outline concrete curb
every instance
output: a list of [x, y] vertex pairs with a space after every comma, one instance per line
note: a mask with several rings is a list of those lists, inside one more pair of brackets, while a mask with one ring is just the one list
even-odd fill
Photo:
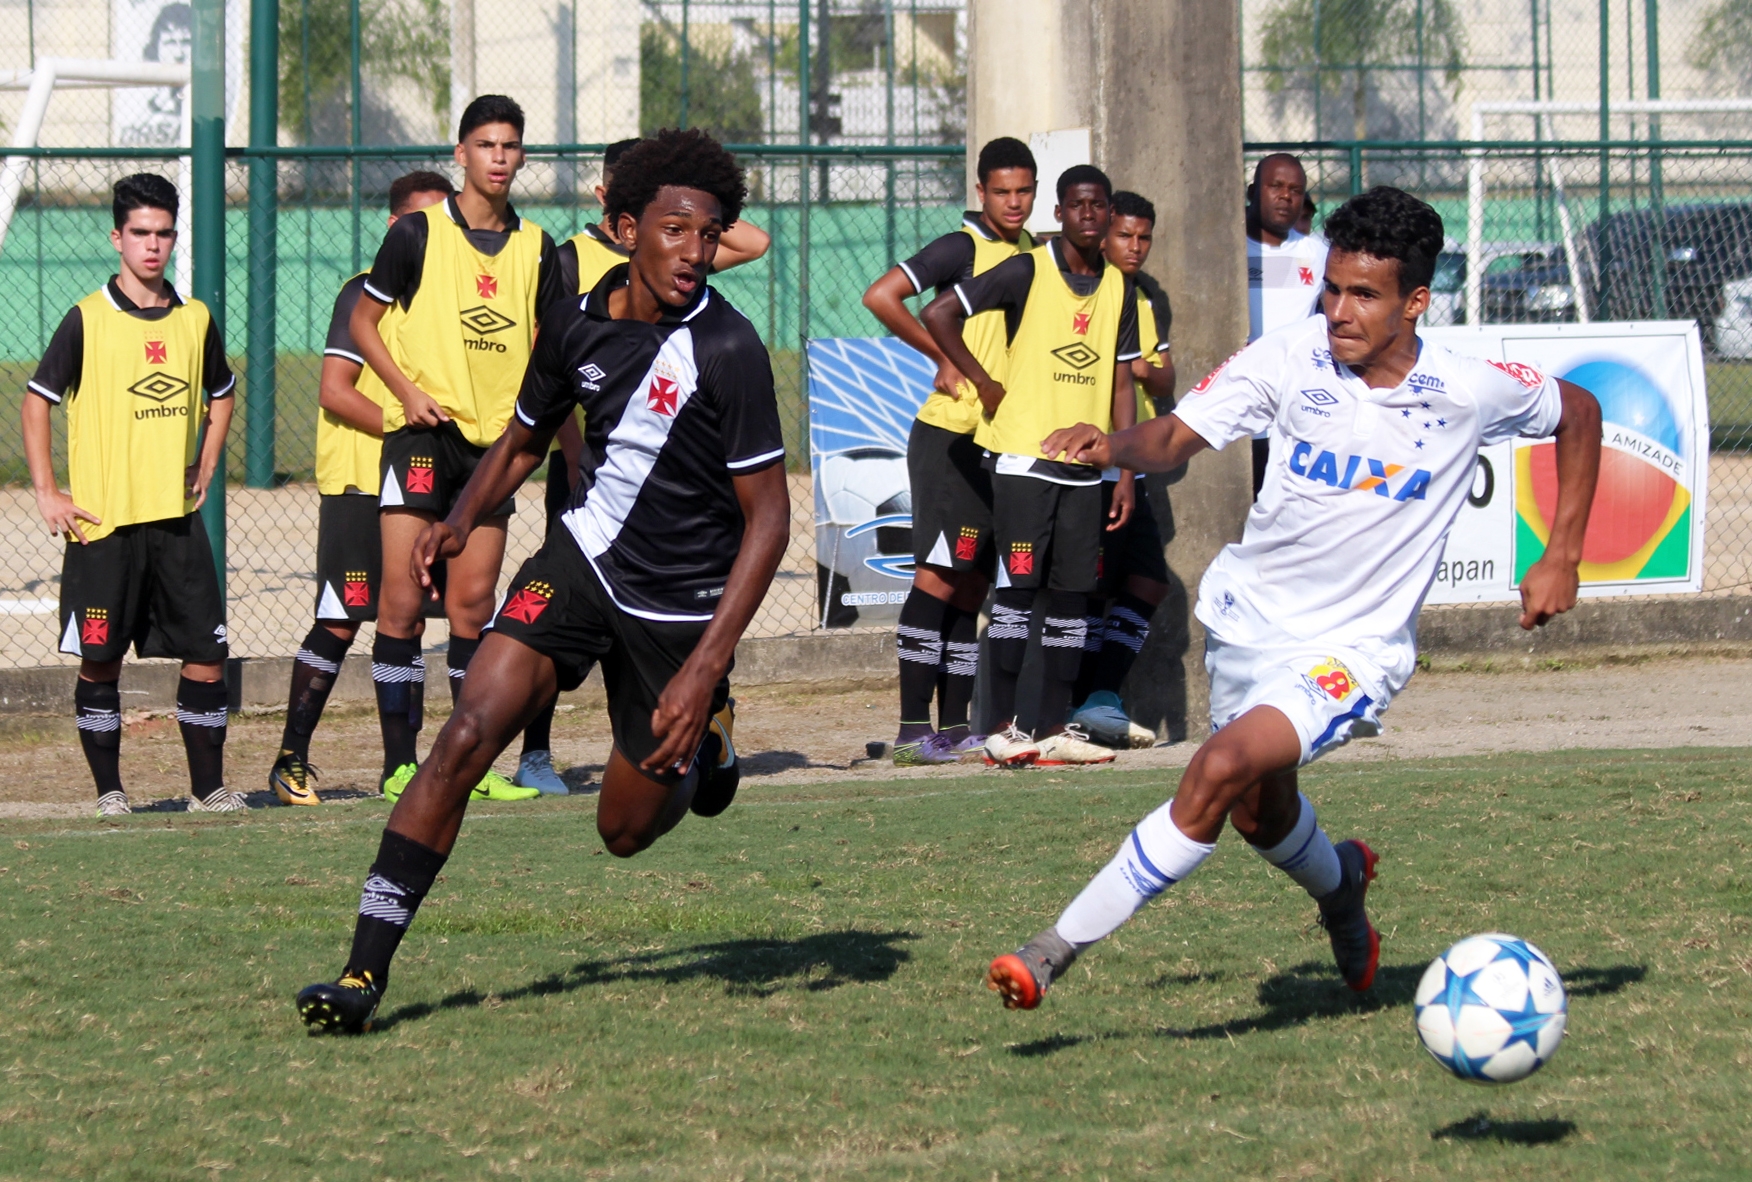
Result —
[[[1570, 613], [1529, 634], [1518, 627], [1518, 609], [1511, 606], [1430, 608], [1421, 616], [1419, 631], [1421, 655], [1447, 666], [1464, 660], [1515, 657], [1532, 660], [1605, 656], [1687, 647], [1752, 645], [1752, 596], [1581, 603]], [[893, 637], [887, 629], [746, 640], [739, 646], [733, 681], [740, 686], [883, 679], [895, 676]], [[0, 731], [30, 728], [20, 716], [44, 715], [37, 728], [49, 727], [68, 711], [76, 672], [72, 667], [0, 670], [0, 718], [10, 720]], [[233, 708], [285, 706], [292, 659], [234, 660], [231, 672]], [[173, 663], [127, 665], [121, 682], [124, 709], [173, 709], [178, 670]], [[333, 693], [333, 701], [367, 701], [373, 696], [368, 663], [357, 651], [345, 664]], [[428, 654], [427, 695], [435, 704], [447, 701], [447, 675], [441, 652]], [[595, 676], [576, 692], [581, 704], [601, 697]]]

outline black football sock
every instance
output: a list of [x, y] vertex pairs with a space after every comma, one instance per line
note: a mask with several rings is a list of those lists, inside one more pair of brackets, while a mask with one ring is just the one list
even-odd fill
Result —
[[1090, 596], [1084, 613], [1085, 635], [1076, 683], [1072, 696], [1073, 703], [1080, 703], [1086, 700], [1089, 694], [1102, 687], [1096, 684], [1096, 673], [1104, 630], [1104, 614], [1108, 605], [1107, 600], [1097, 596]]
[[347, 966], [349, 972], [369, 972], [380, 990], [387, 982], [390, 964], [419, 907], [446, 862], [448, 856], [386, 828], [362, 890], [352, 947]]
[[311, 737], [319, 721], [352, 640], [339, 637], [318, 623], [307, 634], [294, 660], [288, 704], [287, 719], [282, 738], [282, 752], [294, 755], [301, 763], [307, 762]]
[[969, 723], [969, 709], [977, 677], [979, 653], [977, 612], [964, 611], [951, 605], [943, 628], [944, 660], [939, 687], [939, 730], [945, 732], [959, 728], [966, 729]]
[[98, 795], [124, 791], [118, 770], [121, 723], [118, 681], [96, 682], [80, 678], [76, 682], [75, 693], [76, 723], [83, 751], [94, 778]]
[[1027, 651], [1030, 612], [1035, 590], [1012, 588], [998, 589], [994, 600], [987, 638], [992, 665], [989, 681], [992, 699], [992, 718], [995, 729], [1011, 724], [1015, 716], [1018, 681]]
[[941, 633], [949, 604], [929, 595], [915, 586], [910, 590], [900, 613], [895, 632], [899, 668], [900, 700], [899, 742], [911, 742], [931, 734], [931, 702], [935, 692], [943, 646]]
[[1122, 592], [1115, 600], [1107, 618], [1096, 666], [1093, 689], [1110, 691], [1117, 694], [1149, 635], [1150, 621], [1155, 608], [1134, 595]]
[[447, 652], [448, 679], [453, 706], [459, 699], [467, 669], [480, 645], [481, 637], [468, 638], [460, 637], [453, 634], [450, 639]]
[[401, 765], [417, 763], [417, 736], [423, 725], [423, 704], [425, 669], [419, 638], [400, 638], [387, 636], [379, 632], [374, 642], [372, 653], [372, 673], [378, 706], [385, 753], [384, 776], [391, 776]]
[[188, 759], [192, 795], [204, 801], [224, 785], [223, 757], [226, 738], [229, 695], [224, 681], [202, 682], [183, 676], [179, 681], [177, 693], [177, 716]]
[[557, 695], [546, 703], [524, 729], [522, 754], [526, 755], [534, 751], [551, 751], [551, 728], [558, 702]]
[[1085, 629], [1084, 613], [1087, 596], [1081, 593], [1054, 590], [1037, 593], [1034, 610], [1039, 615], [1043, 665], [1040, 693], [1017, 720], [1018, 727], [1039, 739], [1061, 728], [1069, 714], [1072, 692], [1081, 660]]

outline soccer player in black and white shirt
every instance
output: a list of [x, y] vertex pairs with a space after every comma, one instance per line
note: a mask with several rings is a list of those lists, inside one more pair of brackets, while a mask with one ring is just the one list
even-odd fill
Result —
[[734, 648], [770, 585], [788, 538], [790, 514], [782, 437], [769, 357], [751, 324], [705, 284], [720, 233], [738, 214], [747, 190], [734, 159], [702, 131], [667, 131], [629, 151], [615, 170], [608, 208], [632, 254], [580, 299], [555, 302], [545, 319], [509, 426], [480, 460], [454, 509], [415, 543], [414, 574], [430, 587], [430, 565], [462, 550], [469, 533], [541, 463], [557, 427], [580, 405], [586, 414], [581, 480], [559, 529], [522, 568], [472, 664], [455, 711], [395, 807], [363, 890], [351, 955], [338, 983], [308, 986], [296, 999], [302, 1019], [315, 1030], [359, 1032], [375, 1012], [397, 946], [455, 843], [473, 785], [556, 689], [573, 689], [601, 661], [614, 739], [598, 805], [598, 831], [611, 854], [632, 857], [692, 811], [713, 816], [727, 806], [736, 786], [737, 765], [707, 724], [724, 703]]
[[1331, 843], [1298, 788], [1297, 769], [1354, 739], [1380, 734], [1380, 716], [1415, 671], [1417, 616], [1442, 558], [1446, 537], [1471, 487], [1479, 448], [1516, 437], [1555, 437], [1559, 492], [1548, 546], [1522, 579], [1522, 628], [1530, 629], [1575, 606], [1583, 541], [1599, 468], [1600, 408], [1588, 391], [1525, 366], [1461, 356], [1416, 335], [1443, 240], [1442, 219], [1429, 205], [1395, 188], [1379, 187], [1347, 202], [1328, 219], [1322, 315], [1267, 333], [1205, 379], [1168, 415], [1111, 436], [1085, 423], [1050, 435], [1041, 450], [1096, 466], [1160, 472], [1185, 464], [1196, 452], [1268, 432], [1271, 460], [1241, 541], [1224, 549], [1201, 580], [1196, 616], [1205, 627], [1213, 735], [1194, 756], [1173, 799], [1145, 818], [1051, 928], [991, 964], [989, 982], [1011, 1008], [1032, 1008], [1083, 949], [1112, 933], [1152, 898], [1199, 868], [1228, 821], [1252, 848], [1315, 898], [1341, 975], [1354, 991], [1371, 987], [1381, 946], [1364, 907], [1378, 857], [1360, 840]]

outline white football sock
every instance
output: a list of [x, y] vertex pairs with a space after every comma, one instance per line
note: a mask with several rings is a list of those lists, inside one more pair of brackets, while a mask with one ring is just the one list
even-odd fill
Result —
[[1300, 812], [1297, 822], [1286, 839], [1270, 849], [1254, 848], [1265, 860], [1282, 870], [1313, 897], [1319, 899], [1337, 888], [1341, 881], [1341, 867], [1332, 843], [1317, 822], [1314, 807], [1304, 795], [1297, 793]]
[[1104, 938], [1128, 920], [1140, 908], [1170, 885], [1192, 873], [1211, 853], [1215, 845], [1196, 842], [1185, 836], [1170, 817], [1171, 801], [1150, 814], [1133, 830], [1110, 863], [1097, 874], [1057, 920], [1056, 929], [1061, 938], [1080, 947]]

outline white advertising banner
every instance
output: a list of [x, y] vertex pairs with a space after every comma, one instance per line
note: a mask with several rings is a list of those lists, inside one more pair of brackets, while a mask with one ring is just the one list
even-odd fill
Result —
[[[1694, 321], [1435, 327], [1419, 334], [1458, 352], [1502, 362], [1521, 362], [1589, 389], [1601, 403], [1603, 444], [1600, 478], [1585, 539], [1581, 575], [1583, 596], [1701, 591], [1709, 448], [1708, 410], [1700, 335]], [[1522, 440], [1481, 451], [1471, 496], [1454, 524], [1428, 603], [1516, 601], [1521, 574], [1543, 553], [1556, 500], [1555, 442]]]

